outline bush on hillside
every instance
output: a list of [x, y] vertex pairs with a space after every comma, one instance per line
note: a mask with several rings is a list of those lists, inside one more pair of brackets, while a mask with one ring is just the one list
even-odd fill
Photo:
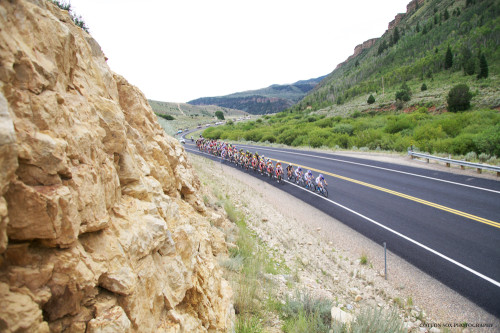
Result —
[[169, 120], [175, 120], [175, 118], [173, 116], [169, 115], [156, 113], [156, 115], [164, 119]]
[[428, 89], [426, 84], [424, 82], [421, 87], [421, 91], [426, 91]]
[[479, 63], [480, 71], [477, 77], [478, 79], [483, 78], [487, 78], [488, 76], [488, 65], [485, 57], [484, 54], [481, 54], [479, 58]]
[[223, 112], [219, 110], [220, 111], [216, 111], [215, 114], [216, 118], [217, 116], [217, 119], [221, 120], [225, 120]]
[[472, 98], [472, 94], [469, 89], [469, 87], [465, 84], [458, 84], [452, 88], [449, 92], [447, 99], [448, 106], [448, 110], [451, 112], [463, 111], [470, 108], [470, 102]]
[[60, 0], [50, 0], [50, 1], [61, 9], [67, 11], [68, 11], [69, 14], [73, 22], [82, 29], [88, 33], [89, 33], [89, 31], [88, 27], [81, 16], [76, 14], [72, 11], [71, 4], [68, 2]]
[[373, 104], [375, 101], [375, 99], [373, 95], [371, 93], [370, 96], [368, 98], [367, 103], [369, 104]]
[[399, 91], [396, 92], [396, 101], [399, 101], [406, 102], [410, 100], [412, 94], [410, 89], [406, 83], [407, 82], [403, 83]]

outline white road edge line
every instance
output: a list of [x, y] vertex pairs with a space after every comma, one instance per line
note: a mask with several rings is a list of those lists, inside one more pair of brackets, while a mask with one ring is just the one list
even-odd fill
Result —
[[[364, 219], [394, 234], [424, 249], [456, 265], [461, 268], [466, 270], [475, 275], [493, 284], [498, 287], [500, 287], [500, 282], [497, 281], [483, 274], [478, 272], [467, 266], [427, 246], [384, 225], [374, 220], [343, 205], [325, 197], [314, 192], [309, 191], [291, 182], [284, 180], [285, 182], [290, 184], [309, 193], [313, 194], [323, 199]], [[218, 158], [220, 157], [214, 156]], [[201, 153], [205, 154], [204, 152]]]
[[307, 192], [315, 195], [338, 206], [384, 229], [430, 252], [460, 267], [491, 283], [500, 288], [500, 282], [486, 276], [453, 259], [446, 256], [435, 250], [430, 248], [427, 246], [384, 225], [372, 219], [330, 199], [324, 197], [314, 192], [309, 191], [295, 184], [285, 180], [286, 182], [303, 190]]
[[[271, 149], [262, 147], [258, 147], [259, 150], [263, 150], [274, 151], [282, 153], [288, 153], [292, 154], [299, 155], [324, 159], [346, 163], [384, 170], [399, 173], [428, 179], [457, 185], [495, 193], [500, 194], [500, 191], [484, 188], [466, 184], [450, 181], [432, 177], [420, 175], [412, 173], [381, 167], [375, 166], [357, 162], [347, 161], [339, 159], [308, 154], [295, 152], [283, 151], [276, 149]], [[254, 147], [247, 145], [239, 145], [245, 147]]]

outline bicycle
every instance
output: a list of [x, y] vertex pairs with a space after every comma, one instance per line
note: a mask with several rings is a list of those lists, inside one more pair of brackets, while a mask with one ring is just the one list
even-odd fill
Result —
[[296, 181], [295, 179], [296, 184], [302, 187], [305, 187], [306, 184], [304, 179], [300, 174], [297, 178], [296, 176]]
[[282, 183], [282, 177], [283, 171], [278, 169], [276, 169], [276, 170], [275, 174], [276, 173], [275, 177], [277, 178], [277, 182], [280, 183]]
[[323, 183], [323, 186], [320, 186], [316, 185], [316, 192], [323, 195], [323, 196], [328, 197], [328, 192], [327, 185]]

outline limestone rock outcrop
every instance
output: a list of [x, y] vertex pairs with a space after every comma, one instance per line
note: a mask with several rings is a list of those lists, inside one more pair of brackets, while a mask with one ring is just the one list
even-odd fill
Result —
[[67, 12], [44, 0], [0, 1], [0, 181], [0, 331], [7, 332], [222, 332], [230, 330], [234, 313], [231, 302], [232, 292], [217, 263], [217, 256], [227, 255], [227, 248], [219, 232], [208, 223], [211, 213], [197, 194], [200, 184], [188, 161], [183, 146], [163, 132], [143, 94], [120, 76], [111, 71], [97, 42], [87, 33], [73, 24]]

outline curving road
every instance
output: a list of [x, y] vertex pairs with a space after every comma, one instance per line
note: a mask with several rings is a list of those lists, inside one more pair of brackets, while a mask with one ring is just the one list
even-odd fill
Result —
[[[431, 170], [317, 152], [243, 145], [236, 146], [285, 163], [291, 163], [313, 171], [315, 177], [320, 171], [328, 182], [329, 198], [324, 198], [288, 182], [283, 185], [273, 184], [321, 210], [380, 244], [386, 241], [388, 249], [468, 298], [495, 316], [500, 318], [500, 182], [496, 181]], [[187, 139], [186, 151], [198, 154], [197, 147]]]

